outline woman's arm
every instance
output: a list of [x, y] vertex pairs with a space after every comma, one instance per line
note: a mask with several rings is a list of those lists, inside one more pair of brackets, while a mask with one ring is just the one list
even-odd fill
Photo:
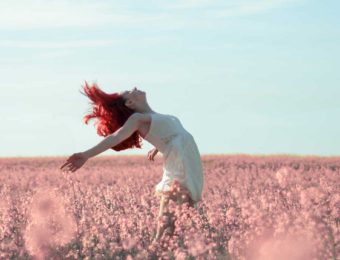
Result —
[[105, 151], [110, 148], [115, 146], [131, 136], [134, 132], [138, 130], [139, 126], [140, 118], [140, 114], [138, 113], [133, 113], [128, 119], [122, 127], [112, 134], [108, 136], [98, 144], [90, 149], [89, 149], [82, 153], [88, 158], [93, 157]]
[[139, 128], [140, 118], [140, 113], [136, 113], [131, 115], [128, 119], [123, 126], [114, 133], [108, 136], [102, 141], [97, 145], [90, 149], [84, 152], [74, 154], [67, 159], [66, 163], [63, 164], [60, 169], [63, 171], [65, 170], [69, 171], [74, 172], [78, 169], [83, 166], [86, 161], [90, 158], [118, 144], [129, 137]]

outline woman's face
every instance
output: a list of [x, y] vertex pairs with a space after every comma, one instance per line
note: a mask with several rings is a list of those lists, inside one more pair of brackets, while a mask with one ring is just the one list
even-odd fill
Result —
[[135, 104], [139, 103], [141, 101], [145, 98], [145, 92], [137, 89], [135, 86], [132, 90], [125, 91], [121, 93], [126, 101], [125, 100], [125, 105], [126, 105], [131, 108], [133, 108]]

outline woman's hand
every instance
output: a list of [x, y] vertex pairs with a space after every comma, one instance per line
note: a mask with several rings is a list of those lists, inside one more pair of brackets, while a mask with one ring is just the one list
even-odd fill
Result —
[[59, 168], [63, 171], [69, 171], [74, 172], [82, 166], [88, 159], [88, 157], [83, 153], [75, 153], [66, 160], [68, 161]]
[[159, 151], [155, 148], [154, 148], [148, 152], [148, 158], [150, 161], [154, 161], [154, 158], [155, 156], [158, 152]]

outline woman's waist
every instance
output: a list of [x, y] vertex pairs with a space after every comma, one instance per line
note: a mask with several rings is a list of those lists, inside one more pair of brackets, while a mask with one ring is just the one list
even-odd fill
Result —
[[191, 134], [189, 132], [185, 131], [177, 131], [179, 132], [175, 132], [167, 134], [164, 135], [160, 138], [163, 142], [168, 143], [174, 139], [174, 138], [183, 137], [191, 137]]
[[179, 132], [174, 132], [162, 135], [154, 138], [151, 142], [162, 154], [166, 154], [169, 150], [171, 150], [172, 145], [176, 142], [176, 143], [184, 145], [192, 136], [187, 132], [183, 131]]

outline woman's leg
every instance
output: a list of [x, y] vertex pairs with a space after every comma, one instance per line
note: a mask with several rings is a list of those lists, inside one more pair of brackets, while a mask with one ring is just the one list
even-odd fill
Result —
[[[169, 208], [168, 206], [171, 199], [178, 206], [184, 203], [188, 203], [189, 207], [194, 207], [195, 205], [194, 201], [190, 197], [188, 189], [178, 182], [179, 181], [174, 180], [171, 186], [170, 191], [158, 193], [161, 197], [160, 202], [160, 207], [157, 224], [157, 231], [156, 236], [154, 240], [159, 240], [166, 228], [170, 227], [170, 233], [173, 234], [175, 227], [175, 222], [173, 214], [169, 212]], [[167, 218], [165, 222], [161, 220], [165, 215]]]
[[172, 199], [177, 205], [181, 205], [184, 203], [188, 203], [189, 207], [194, 207], [195, 205], [195, 203], [191, 198], [189, 190], [176, 180], [174, 180], [172, 184], [172, 190], [175, 191], [171, 194], [173, 194]]
[[[154, 240], [159, 240], [167, 226], [168, 225], [165, 225], [163, 221], [162, 222], [164, 216], [167, 216], [167, 214], [163, 214], [168, 211], [169, 197], [167, 194], [163, 193], [161, 195], [160, 204], [160, 208], [158, 216], [157, 226], [157, 230], [156, 235]], [[167, 221], [168, 223], [168, 218]]]

